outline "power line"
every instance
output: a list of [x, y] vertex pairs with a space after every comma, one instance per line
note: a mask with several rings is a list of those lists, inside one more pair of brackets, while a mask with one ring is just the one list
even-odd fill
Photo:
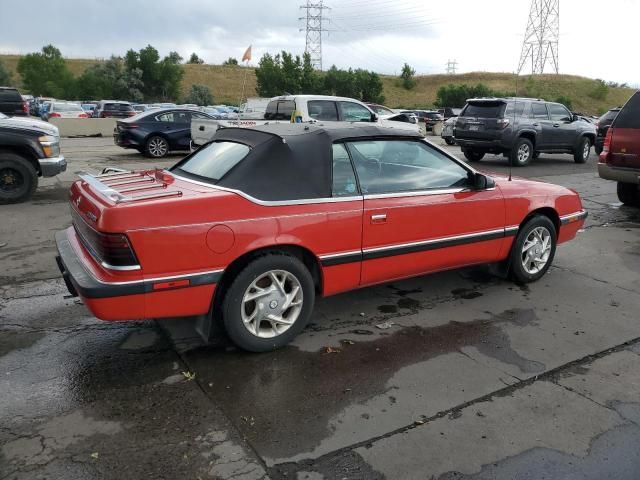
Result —
[[306, 5], [301, 5], [300, 8], [306, 10], [306, 15], [299, 20], [306, 20], [306, 35], [305, 52], [310, 55], [312, 64], [317, 70], [322, 70], [322, 33], [327, 30], [323, 28], [323, 12], [330, 7], [323, 5], [323, 0], [307, 0]]
[[559, 0], [531, 0], [530, 12], [524, 38], [517, 73], [521, 73], [527, 63], [531, 63], [531, 74], [543, 74], [548, 63], [555, 73], [559, 73], [558, 49], [559, 39]]

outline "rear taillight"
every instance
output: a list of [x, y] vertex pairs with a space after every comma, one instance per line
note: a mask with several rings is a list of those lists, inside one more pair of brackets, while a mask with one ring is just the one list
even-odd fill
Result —
[[139, 128], [139, 125], [135, 124], [120, 124], [119, 126], [123, 129], [134, 129]]
[[49, 118], [61, 118], [61, 115], [59, 113], [53, 112], [49, 114]]
[[86, 113], [82, 113], [77, 116], [80, 118], [87, 118], [89, 117]]
[[111, 117], [111, 113], [109, 112], [104, 111], [100, 113], [100, 117], [103, 118]]
[[71, 208], [74, 229], [78, 235], [82, 243], [92, 256], [105, 268], [115, 270], [136, 270], [140, 268], [139, 264], [132, 247], [126, 235], [115, 233], [107, 233], [99, 232], [87, 224], [86, 222], [74, 208]]
[[614, 128], [609, 127], [606, 134], [603, 145], [603, 149], [599, 157], [599, 163], [606, 163], [608, 159], [612, 141], [613, 133]]
[[497, 120], [497, 124], [500, 129], [502, 129], [506, 128], [509, 124], [510, 123], [509, 119], [505, 118], [502, 118]]
[[134, 116], [138, 113], [134, 111], [130, 111], [132, 112], [127, 112], [128, 116]]
[[27, 103], [28, 102], [23, 102], [22, 105], [22, 109], [23, 113], [28, 114], [29, 114], [29, 107]]

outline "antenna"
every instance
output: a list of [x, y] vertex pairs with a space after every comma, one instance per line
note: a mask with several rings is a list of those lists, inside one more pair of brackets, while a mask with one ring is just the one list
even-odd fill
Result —
[[305, 53], [308, 53], [311, 57], [311, 62], [314, 68], [318, 70], [322, 70], [322, 33], [327, 30], [323, 28], [323, 11], [330, 8], [324, 5], [322, 0], [307, 0], [305, 5], [301, 5], [300, 9], [306, 10], [305, 16], [298, 19], [307, 21], [305, 29], [306, 33]]
[[[516, 73], [515, 84], [515, 95], [514, 99], [513, 118], [513, 122], [512, 129], [515, 129], [516, 115], [518, 95], [518, 77], [519, 77]], [[512, 158], [511, 151], [508, 157], [509, 159], [509, 172], [508, 181], [511, 182], [512, 180]]]
[[521, 73], [526, 63], [531, 62], [531, 74], [542, 74], [547, 64], [550, 63], [554, 73], [559, 74], [558, 52], [559, 36], [559, 0], [531, 0], [530, 11], [522, 47], [517, 73]]

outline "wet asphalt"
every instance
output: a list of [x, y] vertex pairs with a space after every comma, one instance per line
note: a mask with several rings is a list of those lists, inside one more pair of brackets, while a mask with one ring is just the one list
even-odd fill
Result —
[[[211, 479], [543, 479], [638, 479], [640, 468], [640, 212], [618, 204], [613, 183], [597, 179], [594, 157], [585, 165], [575, 165], [568, 155], [543, 156], [532, 165], [513, 173], [571, 187], [579, 191], [590, 214], [587, 225], [574, 241], [559, 248], [550, 272], [537, 283], [520, 287], [497, 277], [488, 268], [463, 269], [355, 291], [319, 300], [309, 326], [289, 347], [267, 354], [248, 354], [236, 350], [221, 336], [207, 346], [195, 335], [192, 319], [110, 323], [94, 319], [77, 299], [68, 298], [53, 261], [53, 233], [70, 223], [66, 202], [67, 190], [76, 173], [112, 165], [136, 168], [149, 165], [149, 160], [113, 146], [109, 139], [63, 139], [63, 152], [70, 162], [69, 171], [55, 179], [45, 179], [31, 202], [1, 207], [0, 268], [0, 479]], [[490, 156], [477, 165], [489, 171], [507, 171], [504, 159]], [[167, 166], [181, 157], [177, 154], [159, 165]]]

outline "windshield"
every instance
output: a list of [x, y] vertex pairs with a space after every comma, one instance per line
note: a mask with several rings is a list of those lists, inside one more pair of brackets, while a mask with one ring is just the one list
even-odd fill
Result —
[[84, 110], [78, 104], [56, 103], [53, 106], [53, 110], [59, 112], [74, 112], [78, 111], [83, 112]]
[[222, 178], [249, 153], [250, 149], [248, 146], [239, 143], [231, 142], [213, 142], [203, 147], [176, 165], [170, 170], [179, 173], [185, 173], [189, 176], [194, 176], [200, 179], [214, 183], [218, 181]]

